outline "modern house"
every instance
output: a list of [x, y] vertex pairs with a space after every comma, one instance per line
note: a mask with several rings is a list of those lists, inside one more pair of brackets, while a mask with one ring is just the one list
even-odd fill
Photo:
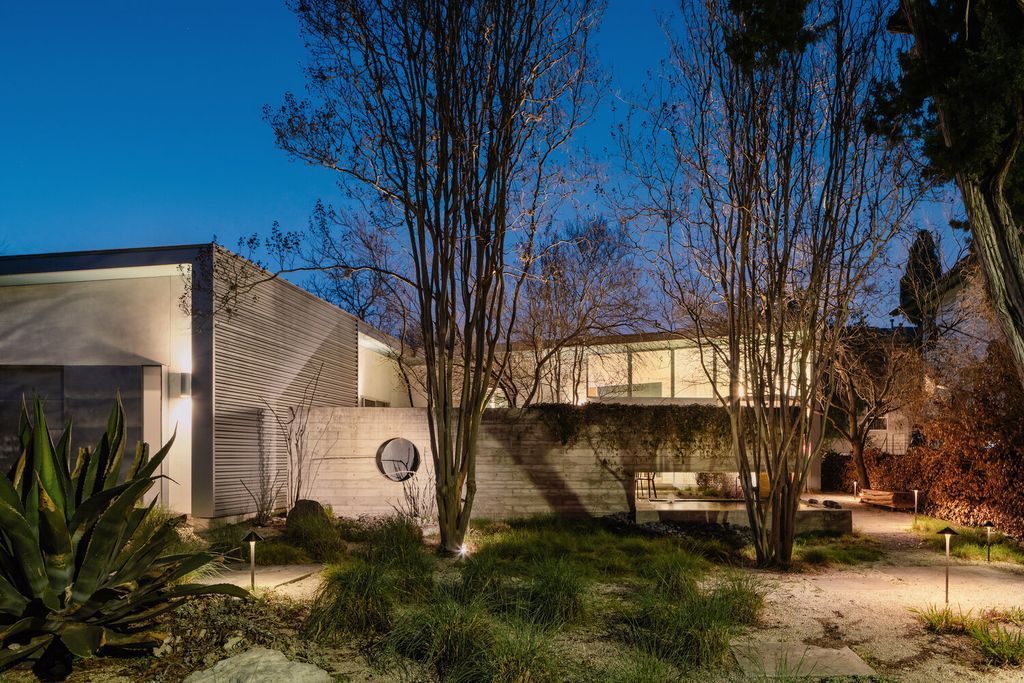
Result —
[[[53, 429], [74, 418], [74, 447], [93, 444], [103, 430], [113, 395], [119, 392], [127, 411], [130, 439], [159, 444], [176, 435], [157, 493], [161, 504], [197, 518], [224, 518], [253, 513], [252, 494], [268, 476], [282, 482], [294, 477], [279, 420], [305, 406], [315, 465], [305, 474], [302, 494], [330, 504], [341, 514], [383, 514], [408, 497], [410, 484], [428, 493], [431, 467], [426, 415], [415, 386], [407, 386], [394, 360], [395, 340], [335, 306], [211, 243], [185, 246], [0, 257], [0, 435], [0, 464], [9, 463], [18, 453], [13, 433], [23, 396], [40, 395]], [[736, 466], [729, 451], [669, 453], [640, 448], [617, 454], [622, 466], [615, 470], [593, 444], [560, 445], [537, 419], [485, 421], [477, 466], [477, 512], [493, 517], [551, 511], [572, 514], [609, 514], [633, 506], [633, 472], [655, 472], [668, 486], [687, 487], [697, 472], [715, 472], [734, 479]], [[640, 334], [599, 338], [566, 350], [547, 370], [535, 402], [665, 404], [714, 403], [725, 379], [714, 364], [701, 363], [698, 347], [676, 334]], [[817, 465], [809, 486], [818, 487]]]
[[223, 295], [235, 274], [261, 275], [254, 265], [212, 244], [0, 257], [0, 435], [0, 464], [7, 465], [18, 454], [15, 433], [22, 397], [37, 394], [44, 400], [51, 428], [58, 429], [73, 416], [74, 447], [93, 444], [103, 431], [113, 396], [119, 391], [129, 420], [129, 439], [159, 444], [175, 435], [174, 446], [163, 467], [159, 494], [163, 505], [204, 519], [232, 515], [251, 510], [250, 494], [260, 465], [287, 475], [287, 455], [274, 414], [300, 403], [307, 394], [311, 406], [410, 406], [410, 393], [393, 370], [386, 337], [341, 309], [280, 278], [263, 282], [232, 310], [214, 310], [231, 300]]

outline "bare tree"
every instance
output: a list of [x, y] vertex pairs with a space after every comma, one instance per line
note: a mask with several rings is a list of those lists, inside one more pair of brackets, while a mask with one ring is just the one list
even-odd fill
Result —
[[636, 217], [649, 219], [664, 235], [657, 255], [663, 292], [692, 327], [709, 380], [713, 363], [728, 374], [728, 390], [714, 388], [730, 417], [735, 452], [758, 564], [787, 566], [791, 561], [796, 513], [812, 460], [822, 448], [821, 416], [832, 402], [824, 381], [852, 303], [889, 239], [903, 227], [916, 196], [901, 151], [867, 134], [861, 123], [870, 85], [885, 57], [883, 9], [879, 3], [855, 3], [849, 0], [819, 0], [755, 12], [749, 3], [708, 0], [683, 6], [683, 34], [674, 40], [664, 87], [632, 115], [631, 134], [621, 139], [627, 168], [637, 184]]
[[296, 501], [303, 499], [310, 479], [315, 478], [315, 448], [308, 440], [308, 425], [323, 367], [322, 363], [304, 388], [301, 399], [298, 405], [280, 407], [276, 408], [265, 399], [262, 400], [272, 415], [284, 442], [288, 460], [288, 470], [290, 481], [289, 493], [290, 497], [289, 507], [294, 506]]
[[637, 261], [636, 248], [624, 225], [611, 225], [602, 217], [570, 223], [563, 228], [546, 230], [540, 237], [541, 246], [525, 285], [523, 301], [518, 310], [512, 334], [513, 348], [497, 382], [511, 406], [523, 406], [540, 401], [580, 400], [579, 391], [585, 368], [586, 343], [595, 336], [614, 334], [641, 326], [648, 314], [642, 270]]
[[[301, 102], [289, 94], [280, 110], [268, 112], [280, 146], [295, 157], [335, 171], [348, 200], [365, 214], [367, 224], [400, 240], [405, 266], [383, 273], [408, 288], [423, 363], [442, 552], [457, 552], [464, 540], [475, 496], [476, 444], [482, 413], [490, 394], [532, 255], [537, 226], [546, 223], [567, 186], [569, 167], [564, 163], [572, 135], [591, 113], [596, 90], [588, 40], [600, 12], [595, 0], [529, 0], [511, 3], [500, 0], [303, 0], [293, 3], [310, 55], [306, 82], [312, 101]], [[367, 264], [342, 263], [348, 272]]]
[[825, 387], [832, 396], [832, 408], [829, 415], [831, 423], [850, 444], [852, 458], [856, 467], [859, 483], [862, 488], [871, 488], [871, 482], [864, 459], [871, 424], [880, 418], [905, 409], [920, 399], [924, 377], [924, 367], [920, 350], [904, 329], [882, 329], [859, 324], [846, 328], [830, 364], [832, 371]]
[[263, 427], [265, 420], [264, 410], [259, 410], [256, 415], [259, 426], [257, 478], [254, 491], [243, 479], [240, 482], [254, 503], [256, 513], [255, 518], [257, 525], [264, 526], [269, 523], [271, 517], [280, 504], [281, 496], [288, 482], [288, 472], [287, 468], [278, 467], [272, 446], [268, 444]]

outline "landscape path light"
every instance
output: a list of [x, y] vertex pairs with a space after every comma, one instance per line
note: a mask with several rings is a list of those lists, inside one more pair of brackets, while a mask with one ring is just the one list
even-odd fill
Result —
[[248, 543], [250, 552], [251, 585], [251, 590], [255, 590], [255, 551], [256, 543], [264, 539], [252, 529], [242, 541]]
[[918, 488], [913, 490], [914, 496], [914, 523], [916, 527], [918, 512], [918, 506], [919, 492]]
[[948, 526], [936, 533], [945, 537], [946, 566], [945, 569], [945, 601], [947, 605], [949, 602], [949, 577], [951, 537], [959, 534], [949, 526]]
[[991, 563], [991, 548], [992, 532], [995, 527], [994, 523], [989, 520], [983, 523], [982, 525], [986, 530], [986, 540], [987, 558], [987, 562]]
[[858, 490], [858, 481], [854, 479], [853, 484], [853, 495], [856, 499], [857, 496]]

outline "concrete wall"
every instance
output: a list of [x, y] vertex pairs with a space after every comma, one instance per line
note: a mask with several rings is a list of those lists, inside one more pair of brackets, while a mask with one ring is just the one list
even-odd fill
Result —
[[[478, 486], [474, 507], [475, 516], [495, 518], [553, 512], [569, 515], [601, 515], [628, 510], [633, 489], [632, 471], [730, 471], [736, 468], [731, 458], [713, 459], [690, 456], [681, 458], [673, 453], [610, 453], [583, 438], [571, 448], [562, 447], [535, 415], [495, 410], [486, 416], [480, 437], [476, 479]], [[326, 408], [314, 410], [310, 423], [311, 442], [316, 459], [312, 467], [310, 496], [332, 506], [338, 515], [388, 514], [401, 501], [404, 485], [385, 479], [376, 466], [377, 449], [390, 438], [400, 437], [413, 441], [421, 455], [422, 468], [406, 486], [422, 486], [431, 477], [429, 436], [424, 408]]]
[[[161, 484], [164, 504], [183, 513], [191, 511], [191, 401], [187, 398], [170, 398], [167, 391], [144, 391], [142, 376], [143, 368], [160, 368], [159, 383], [166, 383], [168, 375], [192, 371], [191, 321], [177, 306], [185, 284], [175, 265], [83, 270], [0, 277], [0, 366], [53, 370], [63, 377], [62, 411], [80, 425], [102, 428], [118, 387], [122, 390], [132, 428], [129, 439], [144, 437], [155, 449], [178, 427], [176, 442], [161, 471], [170, 479]], [[93, 429], [82, 434], [92, 440], [97, 430]], [[0, 428], [5, 434], [12, 426], [4, 424]], [[143, 406], [143, 395], [149, 398]]]

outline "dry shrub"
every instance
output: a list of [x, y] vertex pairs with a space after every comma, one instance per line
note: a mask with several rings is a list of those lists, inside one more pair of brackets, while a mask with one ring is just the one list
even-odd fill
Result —
[[[964, 368], [954, 384], [934, 397], [932, 409], [920, 425], [921, 444], [914, 446], [904, 456], [869, 450], [864, 455], [873, 488], [904, 491], [922, 490], [922, 512], [965, 526], [976, 526], [989, 519], [1004, 533], [1017, 539], [1024, 537], [1024, 470], [1024, 394], [1004, 343], [994, 342], [982, 360]], [[846, 480], [854, 477], [848, 472]]]

